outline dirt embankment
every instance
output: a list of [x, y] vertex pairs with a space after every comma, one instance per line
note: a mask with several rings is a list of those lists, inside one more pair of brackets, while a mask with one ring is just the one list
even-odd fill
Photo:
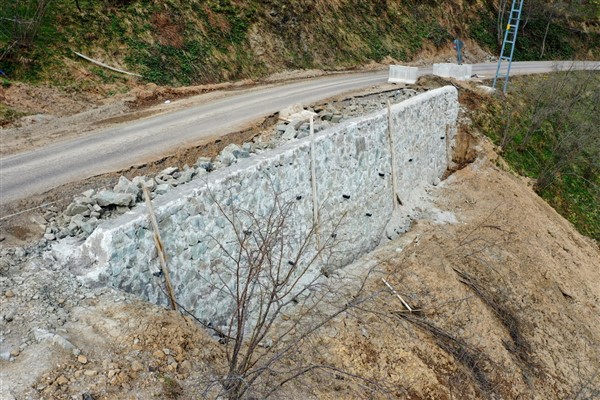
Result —
[[[306, 342], [306, 349], [292, 360], [332, 366], [345, 373], [310, 373], [284, 387], [277, 397], [335, 399], [344, 398], [469, 399], [591, 399], [600, 394], [600, 252], [596, 243], [580, 235], [519, 178], [499, 168], [487, 145], [476, 145], [480, 159], [453, 174], [431, 193], [438, 210], [423, 214], [407, 235], [382, 247], [363, 261], [377, 259], [381, 273], [368, 282], [368, 290], [377, 295], [361, 309], [345, 313]], [[170, 398], [191, 399], [204, 396], [207, 383], [226, 362], [222, 346], [191, 320], [173, 312], [141, 302], [124, 293], [82, 286], [62, 271], [53, 270], [54, 260], [35, 259], [25, 262], [22, 252], [3, 259], [0, 293], [2, 297], [2, 354], [13, 361], [0, 360], [3, 395], [17, 398], [90, 399]], [[402, 304], [380, 281], [382, 275], [418, 313], [406, 313]], [[458, 223], [442, 225], [432, 214], [441, 212], [453, 213]], [[53, 336], [58, 335], [71, 343], [75, 350]]]
[[[362, 307], [343, 314], [306, 341], [303, 350], [285, 362], [331, 366], [303, 376], [282, 388], [276, 397], [299, 399], [379, 398], [422, 399], [586, 399], [600, 398], [600, 251], [597, 244], [580, 234], [531, 190], [526, 181], [502, 169], [502, 163], [485, 140], [476, 137], [463, 119], [455, 161], [463, 167], [430, 192], [437, 209], [424, 213], [409, 233], [361, 260], [365, 265], [375, 260], [380, 272], [368, 281], [367, 290], [375, 296]], [[7, 250], [5, 240], [0, 267], [0, 398], [62, 399], [203, 398], [208, 384], [226, 365], [224, 346], [192, 320], [112, 289], [83, 286], [75, 278], [56, 267], [60, 260], [36, 255], [36, 247]], [[228, 142], [241, 142], [258, 133], [261, 127], [257, 127], [201, 149], [194, 149], [127, 173], [142, 174], [181, 162], [192, 162], [200, 155], [215, 155]], [[117, 179], [114, 174], [56, 190], [39, 201], [51, 200]], [[383, 276], [417, 312], [407, 314], [403, 305], [381, 282]], [[441, 223], [440, 212], [455, 216], [457, 223]], [[14, 227], [33, 226], [27, 213]], [[26, 231], [21, 238], [30, 241], [38, 233]], [[475, 98], [461, 95], [463, 106]]]
[[415, 239], [406, 247], [393, 243], [378, 252], [390, 282], [413, 307], [423, 311], [417, 315], [402, 312], [403, 306], [391, 295], [376, 300], [373, 314], [363, 313], [339, 323], [335, 338], [323, 337], [328, 356], [352, 372], [398, 389], [398, 398], [421, 398], [590, 399], [600, 395], [600, 256], [597, 244], [579, 234], [520, 179], [502, 171], [487, 161], [473, 164], [451, 176], [436, 195], [440, 209], [454, 212], [460, 223], [453, 225], [436, 225], [426, 220], [417, 222], [410, 234]]

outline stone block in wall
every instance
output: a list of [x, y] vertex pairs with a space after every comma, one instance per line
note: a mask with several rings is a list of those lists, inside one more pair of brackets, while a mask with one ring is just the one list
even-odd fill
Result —
[[[313, 143], [309, 137], [288, 143], [274, 150], [244, 159], [229, 167], [220, 169], [171, 190], [153, 201], [177, 297], [184, 307], [202, 321], [220, 324], [227, 320], [233, 304], [229, 294], [234, 281], [235, 264], [230, 256], [242, 236], [255, 227], [250, 216], [266, 221], [278, 204], [289, 204], [284, 245], [280, 258], [289, 265], [314, 226], [316, 204], [319, 216], [319, 241], [335, 242], [334, 252], [311, 265], [306, 277], [309, 282], [326, 270], [338, 268], [355, 260], [378, 245], [394, 212], [396, 199], [401, 198], [404, 223], [410, 223], [410, 215], [423, 205], [424, 188], [438, 182], [445, 172], [455, 134], [458, 111], [457, 90], [453, 87], [445, 87], [421, 94], [391, 107], [391, 138], [388, 134], [387, 109], [340, 123], [315, 135]], [[81, 251], [91, 262], [93, 269], [86, 272], [89, 279], [131, 291], [154, 303], [167, 304], [167, 299], [160, 287], [162, 279], [155, 276], [160, 268], [145, 205], [138, 205], [129, 213], [99, 226], [85, 242]], [[317, 240], [309, 238], [307, 255], [315, 254]], [[311, 165], [315, 168], [316, 183], [313, 191]], [[392, 154], [396, 161], [396, 169], [392, 170]]]

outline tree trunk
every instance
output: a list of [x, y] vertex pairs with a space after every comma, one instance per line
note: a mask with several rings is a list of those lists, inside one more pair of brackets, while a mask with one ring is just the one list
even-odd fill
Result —
[[507, 1], [509, 0], [502, 0], [499, 5], [498, 13], [497, 18], [497, 41], [499, 46], [501, 46], [503, 41], [505, 23], [504, 22], [504, 17], [506, 9]]
[[549, 28], [552, 22], [554, 14], [555, 9], [556, 8], [552, 7], [551, 11], [546, 27], [542, 43], [541, 53], [540, 54], [540, 58], [543, 58], [544, 52], [545, 54], [545, 49], [546, 41], [549, 30]]

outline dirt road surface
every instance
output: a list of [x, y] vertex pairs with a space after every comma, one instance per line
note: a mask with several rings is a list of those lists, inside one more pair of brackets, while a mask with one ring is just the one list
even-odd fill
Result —
[[[110, 128], [93, 131], [65, 140], [59, 141], [21, 153], [5, 156], [0, 159], [0, 204], [6, 204], [56, 187], [67, 183], [118, 170], [153, 160], [172, 153], [178, 148], [197, 145], [203, 141], [237, 131], [251, 123], [290, 105], [298, 103], [305, 104], [346, 92], [384, 83], [387, 78], [387, 70], [366, 73], [344, 74], [228, 92], [196, 106], [120, 124]], [[549, 72], [556, 68], [599, 69], [599, 62], [581, 63], [528, 62], [513, 64], [513, 74]], [[473, 74], [490, 77], [495, 73], [496, 63], [473, 64]], [[422, 68], [420, 74], [430, 73], [431, 68]]]

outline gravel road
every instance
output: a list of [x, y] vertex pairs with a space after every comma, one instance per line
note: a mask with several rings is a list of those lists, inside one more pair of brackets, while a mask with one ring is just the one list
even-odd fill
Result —
[[[57, 142], [50, 145], [25, 152], [8, 156], [0, 159], [0, 204], [6, 204], [68, 183], [100, 174], [119, 170], [173, 153], [177, 149], [198, 144], [207, 139], [224, 135], [241, 129], [249, 124], [290, 105], [298, 103], [306, 104], [347, 92], [385, 83], [388, 75], [387, 71], [377, 71], [329, 76], [281, 84], [264, 86], [229, 92], [225, 96], [203, 104], [182, 110], [121, 124], [114, 127], [88, 132], [78, 137]], [[549, 72], [558, 66], [564, 68], [571, 66], [572, 62], [514, 62], [512, 68], [513, 74], [523, 74]], [[483, 77], [490, 77], [495, 73], [496, 63], [473, 64], [473, 73]], [[573, 66], [578, 69], [599, 69], [600, 62], [581, 62]], [[431, 67], [420, 68], [420, 75], [431, 73]]]

